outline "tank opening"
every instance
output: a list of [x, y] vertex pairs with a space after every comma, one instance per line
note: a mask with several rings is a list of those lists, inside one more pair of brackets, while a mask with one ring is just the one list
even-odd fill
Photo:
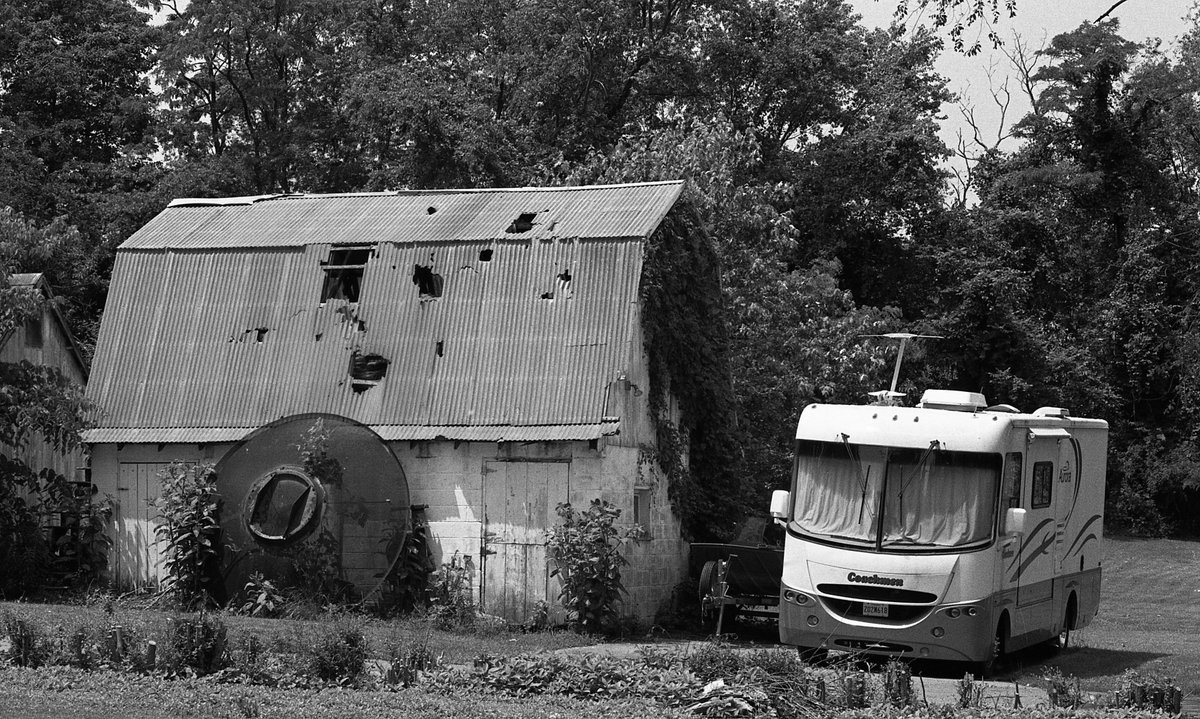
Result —
[[251, 487], [247, 503], [251, 508], [248, 527], [252, 535], [261, 540], [276, 543], [285, 543], [301, 539], [309, 533], [318, 518], [319, 492], [313, 481], [297, 468], [283, 467], [266, 475]]

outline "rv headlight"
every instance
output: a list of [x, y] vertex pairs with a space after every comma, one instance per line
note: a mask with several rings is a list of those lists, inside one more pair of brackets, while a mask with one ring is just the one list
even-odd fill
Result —
[[966, 608], [967, 615], [973, 617], [978, 614], [978, 609], [973, 606]]
[[961, 614], [961, 610], [957, 607], [952, 607], [947, 611], [947, 615], [951, 618], [958, 618]]
[[940, 638], [944, 636], [945, 632], [942, 627], [934, 627], [931, 631], [933, 637]]

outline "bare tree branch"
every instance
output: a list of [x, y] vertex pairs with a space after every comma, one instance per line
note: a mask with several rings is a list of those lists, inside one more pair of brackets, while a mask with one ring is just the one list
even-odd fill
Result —
[[1111, 7], [1095, 20], [1095, 23], [1098, 23], [1102, 21], [1114, 12], [1118, 8], [1128, 0], [1117, 0]]

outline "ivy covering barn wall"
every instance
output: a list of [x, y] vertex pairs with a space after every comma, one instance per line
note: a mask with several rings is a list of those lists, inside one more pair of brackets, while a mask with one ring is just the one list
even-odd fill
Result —
[[741, 513], [737, 447], [735, 440], [736, 415], [729, 359], [729, 329], [721, 287], [719, 258], [698, 217], [686, 200], [681, 200], [652, 236], [646, 247], [641, 281], [642, 323], [650, 377], [649, 405], [657, 443], [653, 453], [667, 477], [669, 499], [681, 520], [685, 536], [694, 540], [721, 540], [729, 538]]

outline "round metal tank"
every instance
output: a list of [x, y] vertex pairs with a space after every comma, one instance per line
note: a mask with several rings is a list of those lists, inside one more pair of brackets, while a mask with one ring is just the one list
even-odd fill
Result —
[[295, 566], [317, 561], [335, 563], [353, 599], [367, 597], [376, 590], [395, 560], [411, 527], [411, 509], [407, 481], [399, 461], [385, 442], [371, 428], [344, 417], [325, 414], [303, 414], [280, 419], [253, 432], [228, 451], [216, 466], [218, 489], [224, 501], [221, 520], [225, 550], [223, 572], [227, 597], [237, 596], [253, 572], [260, 572], [276, 583], [295, 581]]

